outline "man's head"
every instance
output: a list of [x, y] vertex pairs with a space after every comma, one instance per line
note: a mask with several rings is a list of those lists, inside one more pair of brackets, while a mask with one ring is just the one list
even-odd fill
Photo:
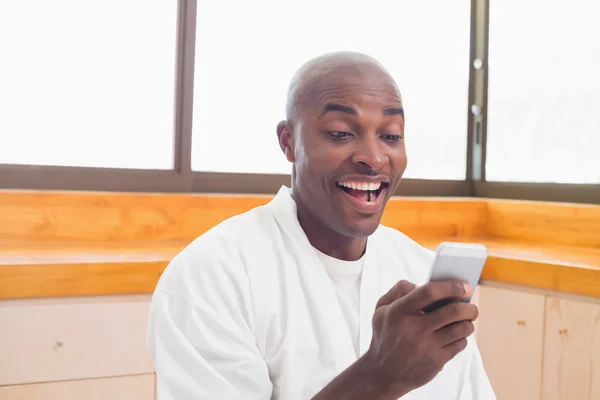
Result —
[[279, 123], [277, 130], [280, 145], [289, 162], [293, 162], [292, 183], [292, 193], [297, 204], [299, 216], [323, 229], [348, 238], [366, 237], [373, 233], [379, 224], [387, 201], [397, 188], [407, 165], [407, 159], [404, 142], [404, 119], [402, 99], [398, 87], [388, 72], [374, 58], [358, 53], [343, 52], [323, 55], [309, 61], [300, 68], [289, 85], [286, 120]]

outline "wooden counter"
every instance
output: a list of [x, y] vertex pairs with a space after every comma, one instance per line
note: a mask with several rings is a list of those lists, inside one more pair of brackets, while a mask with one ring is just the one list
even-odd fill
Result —
[[[233, 196], [100, 193], [22, 192], [0, 192], [0, 298], [20, 298], [136, 293], [151, 293], [161, 273], [172, 258], [196, 237], [223, 220], [269, 201], [269, 196]], [[478, 199], [432, 198], [393, 198], [389, 204], [382, 223], [402, 231], [433, 250], [441, 241], [458, 241], [484, 243], [490, 250], [490, 256], [481, 279], [588, 296], [600, 297], [600, 206]]]
[[[102, 398], [124, 397], [148, 400], [155, 398], [154, 368], [144, 346], [150, 296], [160, 275], [171, 259], [196, 237], [223, 220], [267, 202], [270, 197], [88, 193], [0, 192], [0, 325], [10, 329], [1, 331], [0, 356], [0, 399], [42, 399], [68, 396]], [[488, 245], [490, 256], [473, 299], [480, 311], [475, 333], [484, 364], [499, 400], [562, 399], [599, 398], [600, 358], [600, 308], [600, 206], [475, 199], [395, 198], [389, 204], [382, 222], [405, 233], [432, 250], [442, 241], [475, 242]]]

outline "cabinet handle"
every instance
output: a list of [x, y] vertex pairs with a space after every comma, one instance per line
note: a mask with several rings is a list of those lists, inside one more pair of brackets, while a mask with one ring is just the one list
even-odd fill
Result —
[[516, 324], [519, 326], [524, 326], [526, 324], [524, 320], [517, 320]]
[[568, 330], [566, 329], [559, 329], [558, 332], [560, 335], [564, 335], [567, 334]]

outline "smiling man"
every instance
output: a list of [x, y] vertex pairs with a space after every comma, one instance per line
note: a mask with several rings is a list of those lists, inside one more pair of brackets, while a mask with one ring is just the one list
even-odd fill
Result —
[[408, 162], [404, 141], [404, 114], [401, 94], [388, 72], [376, 60], [358, 53], [332, 53], [315, 58], [301, 67], [290, 83], [286, 119], [277, 126], [278, 143], [292, 167], [292, 188], [283, 187], [271, 202], [223, 222], [191, 243], [165, 270], [153, 296], [148, 327], [148, 348], [155, 361], [158, 400], [224, 399], [269, 400], [381, 399], [491, 400], [496, 399], [483, 367], [480, 355], [471, 335], [478, 308], [468, 303], [454, 302], [426, 314], [422, 310], [438, 300], [466, 296], [473, 290], [461, 282], [426, 282], [434, 254], [396, 230], [380, 225], [386, 203], [398, 187]]

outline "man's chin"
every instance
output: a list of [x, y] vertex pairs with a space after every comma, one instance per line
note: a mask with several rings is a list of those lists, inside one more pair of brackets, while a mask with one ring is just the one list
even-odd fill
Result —
[[347, 236], [354, 237], [367, 237], [372, 235], [376, 231], [380, 224], [382, 217], [381, 213], [375, 215], [365, 216], [362, 218], [357, 218], [347, 219], [344, 224]]

